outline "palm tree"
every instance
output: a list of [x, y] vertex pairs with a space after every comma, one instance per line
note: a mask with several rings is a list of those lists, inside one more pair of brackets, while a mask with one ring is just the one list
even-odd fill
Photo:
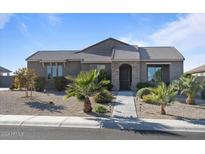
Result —
[[194, 99], [199, 91], [201, 91], [205, 85], [205, 81], [199, 82], [201, 81], [197, 81], [197, 77], [195, 76], [191, 76], [185, 77], [187, 76], [183, 76], [179, 79], [183, 84], [183, 88], [181, 92], [181, 94], [185, 94], [187, 96], [186, 103], [190, 105], [194, 105], [195, 103]]
[[90, 100], [90, 97], [94, 95], [95, 93], [100, 91], [103, 90], [105, 85], [109, 84], [109, 81], [106, 80], [98, 81], [98, 78], [99, 72], [95, 70], [91, 70], [93, 71], [86, 72], [82, 72], [78, 75], [76, 79], [73, 79], [73, 82], [67, 86], [66, 93], [66, 97], [67, 99], [71, 97], [72, 96], [78, 97], [80, 95], [84, 97], [84, 107], [83, 111], [87, 113], [90, 112], [92, 112], [92, 108]]
[[160, 112], [163, 116], [164, 115], [166, 114], [165, 107], [168, 103], [171, 103], [174, 99], [175, 95], [176, 97], [177, 92], [174, 90], [172, 85], [166, 86], [166, 84], [162, 82], [162, 84], [161, 82], [157, 88], [152, 88], [151, 91], [151, 95], [154, 95], [157, 99], [160, 104], [160, 110], [161, 108]]

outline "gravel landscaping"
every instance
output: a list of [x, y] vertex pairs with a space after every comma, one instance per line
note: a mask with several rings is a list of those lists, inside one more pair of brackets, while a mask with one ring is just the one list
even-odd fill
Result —
[[[83, 110], [83, 103], [79, 101], [74, 97], [72, 97], [68, 100], [64, 100], [64, 92], [47, 92], [46, 94], [39, 92], [34, 92], [32, 98], [25, 98], [25, 92], [23, 91], [0, 91], [0, 114], [22, 115], [39, 115], [60, 116], [109, 116], [112, 114], [109, 112], [105, 114], [100, 114], [93, 112], [94, 113], [88, 114], [84, 113]], [[94, 112], [94, 109], [97, 105], [101, 105], [103, 104], [98, 104], [92, 101], [91, 99]], [[109, 106], [107, 105], [102, 105], [104, 106], [109, 110]], [[49, 101], [51, 101], [55, 104], [49, 104]]]
[[[179, 96], [174, 103], [170, 105], [165, 108], [167, 115], [160, 115], [160, 106], [151, 104], [148, 104], [137, 100], [136, 103], [137, 113], [139, 118], [160, 119], [179, 119], [189, 120], [200, 119], [204, 119], [205, 121], [205, 101], [200, 99], [196, 99], [196, 105], [187, 105], [185, 102], [186, 97]], [[140, 109], [141, 107], [141, 111]]]

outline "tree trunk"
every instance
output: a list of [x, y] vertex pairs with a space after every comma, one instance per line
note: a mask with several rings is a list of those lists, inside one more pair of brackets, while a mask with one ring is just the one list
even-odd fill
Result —
[[30, 95], [32, 99], [32, 96], [33, 88], [31, 87]]
[[28, 96], [28, 89], [26, 87], [25, 94], [27, 98]]
[[166, 112], [164, 108], [165, 108], [165, 105], [163, 104], [161, 104], [160, 108], [161, 106], [161, 113], [160, 111], [161, 115], [166, 115]]
[[194, 98], [190, 95], [189, 94], [186, 100], [186, 103], [190, 105], [194, 105], [195, 103]]
[[84, 101], [84, 107], [83, 111], [86, 113], [92, 112], [92, 108], [91, 103], [89, 97], [86, 97]]

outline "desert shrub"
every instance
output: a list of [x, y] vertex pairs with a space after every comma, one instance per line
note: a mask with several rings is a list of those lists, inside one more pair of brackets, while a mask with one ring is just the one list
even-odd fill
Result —
[[143, 96], [150, 94], [151, 92], [150, 88], [141, 88], [141, 89], [137, 91], [137, 95], [139, 99], [140, 97], [142, 100]]
[[36, 91], [43, 91], [45, 87], [45, 78], [41, 77], [37, 77], [35, 80], [34, 86]]
[[55, 88], [59, 91], [65, 90], [66, 86], [67, 86], [67, 82], [68, 82], [66, 78], [64, 77], [56, 77], [54, 78]]
[[95, 108], [95, 112], [100, 113], [106, 113], [107, 111], [107, 109], [103, 106], [96, 106]]
[[201, 92], [201, 98], [204, 99], [205, 99], [205, 87]]
[[136, 89], [139, 90], [143, 88], [152, 87], [156, 86], [155, 85], [155, 84], [147, 82], [139, 82], [138, 84], [137, 82]]
[[150, 95], [145, 95], [143, 96], [143, 100], [145, 103], [152, 104], [159, 104], [159, 102], [157, 96], [156, 96], [152, 94], [148, 94]]
[[111, 102], [113, 98], [112, 94], [108, 91], [107, 90], [103, 90], [103, 91], [97, 93], [94, 97], [94, 101], [97, 103], [107, 103]]

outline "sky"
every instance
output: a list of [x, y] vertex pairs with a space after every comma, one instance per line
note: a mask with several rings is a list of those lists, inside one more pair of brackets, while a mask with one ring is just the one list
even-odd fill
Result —
[[167, 14], [164, 13], [160, 14], [0, 14], [0, 66], [1, 66], [14, 71], [22, 67], [26, 67], [26, 58], [38, 50], [80, 50], [107, 38], [112, 37], [128, 43], [140, 46], [174, 46], [185, 56], [184, 70], [186, 71], [198, 66], [205, 64], [205, 14]]

